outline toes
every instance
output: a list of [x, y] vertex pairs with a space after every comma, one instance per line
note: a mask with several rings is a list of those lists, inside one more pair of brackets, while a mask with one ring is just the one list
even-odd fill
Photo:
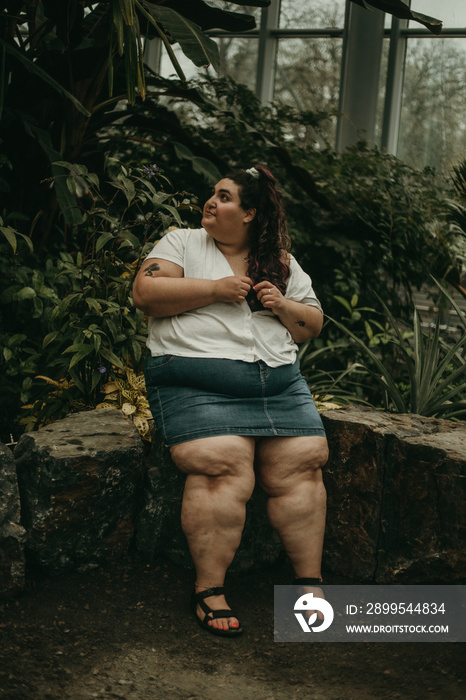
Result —
[[217, 629], [221, 629], [226, 630], [231, 629], [229, 628], [235, 629], [239, 627], [239, 621], [235, 618], [218, 618], [207, 622], [209, 625]]
[[[208, 618], [206, 621], [209, 626], [215, 629], [227, 631], [230, 629], [234, 630], [240, 627], [239, 621], [235, 617], [223, 618], [213, 618], [212, 615], [216, 608], [212, 608]], [[216, 602], [219, 607], [216, 609], [228, 610], [228, 605], [225, 600], [220, 598]], [[196, 611], [197, 616], [202, 621], [205, 617], [202, 609], [198, 604]], [[211, 605], [209, 601], [207, 605]]]
[[208, 623], [208, 624], [216, 629], [227, 630], [229, 629], [229, 623], [227, 619], [220, 618], [216, 618]]

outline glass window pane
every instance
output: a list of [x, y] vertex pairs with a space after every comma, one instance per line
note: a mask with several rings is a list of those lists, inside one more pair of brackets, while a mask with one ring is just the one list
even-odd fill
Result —
[[289, 28], [293, 29], [300, 28], [342, 28], [344, 24], [345, 12], [345, 0], [302, 0], [296, 3], [296, 0], [281, 0], [280, 20], [279, 25], [282, 28]]
[[[255, 91], [256, 72], [258, 48], [258, 40], [251, 38], [239, 38], [224, 37], [214, 39], [219, 46], [220, 64], [220, 76], [228, 75], [238, 82], [246, 84], [251, 90]], [[198, 68], [184, 55], [179, 46], [175, 44], [174, 51], [187, 80], [208, 74], [213, 76], [217, 75], [213, 68]], [[164, 77], [176, 76], [176, 72], [165, 49], [163, 47], [160, 74]]]
[[248, 86], [251, 90], [255, 91], [258, 50], [259, 43], [257, 39], [249, 38], [235, 38], [223, 37], [217, 40], [220, 57], [221, 75], [227, 75], [231, 77], [237, 82], [241, 82]]
[[[204, 74], [206, 69], [197, 68], [185, 55], [178, 44], [172, 46], [173, 51], [178, 62], [185, 75], [188, 80]], [[161, 54], [160, 75], [165, 78], [172, 77], [177, 77], [175, 69], [164, 46], [163, 45]]]
[[[411, 9], [420, 13], [437, 18], [443, 21], [443, 26], [450, 28], [466, 28], [466, 4], [464, 0], [443, 0], [440, 2], [437, 0], [411, 0]], [[409, 27], [420, 27], [419, 23], [415, 22], [410, 22]]]
[[413, 38], [408, 40], [398, 154], [399, 158], [416, 167], [431, 166], [446, 174], [453, 164], [466, 156], [466, 122], [464, 118], [466, 99], [466, 41], [461, 39]]
[[[279, 43], [275, 89], [275, 98], [302, 111], [327, 112], [338, 108], [342, 46], [342, 41], [338, 39], [322, 38], [312, 38], [308, 39], [282, 39]], [[323, 124], [323, 133], [326, 139], [333, 145], [335, 140], [335, 119], [327, 124]]]

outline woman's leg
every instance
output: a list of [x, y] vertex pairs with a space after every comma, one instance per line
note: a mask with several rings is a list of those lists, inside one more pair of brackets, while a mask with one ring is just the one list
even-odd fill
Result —
[[[196, 593], [223, 584], [226, 571], [233, 559], [240, 542], [245, 520], [246, 504], [254, 489], [254, 461], [255, 439], [241, 436], [215, 436], [182, 443], [171, 447], [171, 456], [178, 468], [187, 474], [182, 507], [182, 525], [196, 569]], [[213, 609], [229, 608], [223, 596], [211, 596], [205, 602]], [[209, 623], [221, 629], [238, 626], [236, 618], [221, 618]], [[199, 618], [205, 614], [198, 608]]]
[[326, 512], [326, 493], [322, 478], [322, 469], [328, 458], [327, 438], [319, 436], [303, 436], [301, 437], [277, 437], [261, 439], [257, 445], [256, 451], [260, 482], [268, 496], [267, 509], [269, 520], [280, 536], [286, 551], [292, 563], [296, 577], [321, 578], [321, 564]]

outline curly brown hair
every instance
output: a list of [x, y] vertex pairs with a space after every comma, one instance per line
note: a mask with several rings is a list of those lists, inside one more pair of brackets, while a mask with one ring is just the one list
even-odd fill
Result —
[[245, 210], [255, 208], [256, 214], [250, 226], [250, 237], [251, 247], [248, 260], [248, 276], [256, 283], [267, 280], [279, 288], [283, 294], [286, 290], [286, 282], [289, 275], [288, 255], [291, 245], [281, 193], [277, 187], [276, 181], [271, 172], [261, 165], [256, 165], [250, 170], [239, 170], [229, 173], [225, 177], [238, 184], [241, 207]]

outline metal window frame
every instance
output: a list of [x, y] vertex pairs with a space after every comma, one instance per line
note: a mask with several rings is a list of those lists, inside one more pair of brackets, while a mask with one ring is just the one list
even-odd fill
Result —
[[[230, 37], [259, 39], [256, 73], [256, 95], [265, 104], [273, 101], [277, 67], [278, 43], [280, 39], [295, 38], [328, 38], [343, 39], [343, 49], [340, 90], [340, 115], [337, 126], [337, 149], [342, 150], [353, 143], [362, 135], [372, 141], [374, 135], [376, 120], [376, 105], [378, 98], [383, 41], [388, 38], [390, 42], [385, 92], [381, 145], [384, 150], [396, 155], [401, 114], [407, 39], [412, 38], [466, 38], [466, 29], [447, 27], [436, 37], [426, 28], [408, 27], [408, 21], [393, 17], [390, 28], [381, 27], [382, 18], [386, 15], [379, 10], [368, 11], [352, 2], [346, 0], [344, 28], [334, 27], [318, 29], [301, 27], [281, 29], [279, 25], [281, 0], [271, 0], [270, 6], [261, 10], [260, 28], [248, 32], [232, 33], [221, 30], [212, 30], [206, 33], [213, 38]], [[371, 24], [376, 34], [368, 47], [365, 41], [351, 41], [350, 33], [355, 32], [362, 36]], [[156, 39], [157, 46], [152, 47], [151, 66], [157, 70], [160, 66], [160, 40]], [[370, 63], [369, 80], [361, 80], [354, 67], [364, 68], [364, 62]], [[361, 110], [361, 104], [368, 108]]]
[[373, 141], [375, 133], [381, 62], [384, 33], [385, 13], [378, 10], [371, 12], [347, 0], [346, 7], [343, 43], [339, 101], [339, 114], [337, 124], [336, 149], [341, 152], [362, 138]]

